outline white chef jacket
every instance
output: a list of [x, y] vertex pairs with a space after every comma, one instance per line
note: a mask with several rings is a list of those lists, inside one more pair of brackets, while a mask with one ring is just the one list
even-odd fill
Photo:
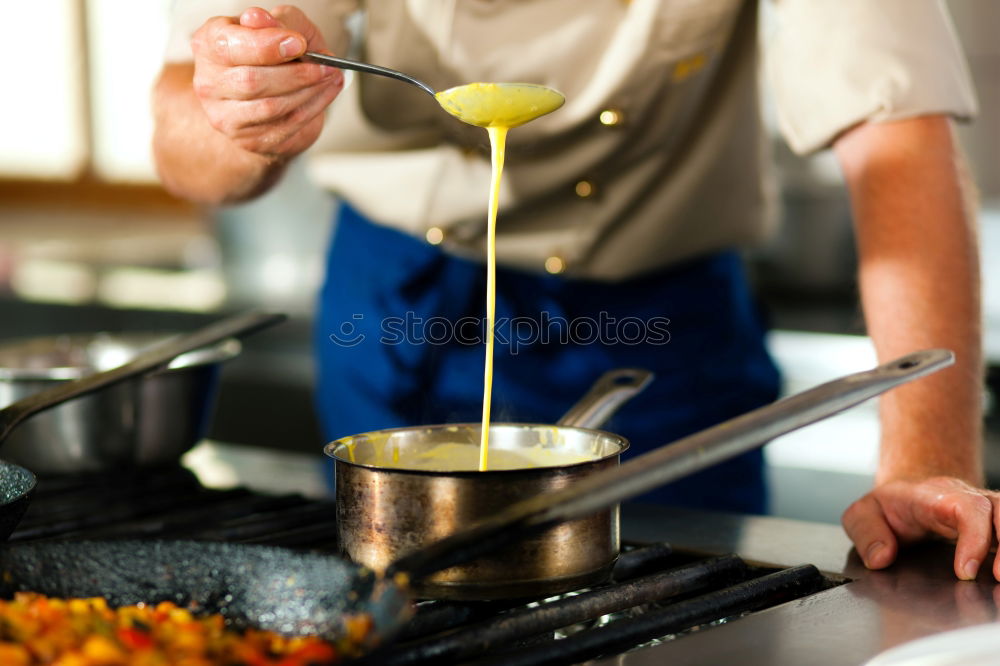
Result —
[[[331, 50], [344, 55], [352, 42], [345, 20], [361, 11], [356, 55], [368, 61], [408, 72], [438, 89], [475, 81], [533, 82], [556, 88], [567, 96], [564, 108], [510, 132], [497, 233], [499, 263], [539, 272], [552, 257], [574, 277], [616, 281], [655, 271], [681, 260], [759, 241], [769, 228], [768, 150], [759, 110], [758, 75], [763, 70], [772, 89], [781, 133], [797, 153], [820, 150], [853, 125], [941, 113], [967, 119], [975, 113], [976, 101], [965, 62], [943, 2], [936, 0], [768, 0], [773, 22], [760, 31], [756, 0], [299, 0], [295, 3], [321, 28]], [[486, 131], [463, 124], [441, 110], [429, 95], [396, 80], [357, 75], [330, 108], [323, 135], [307, 156], [314, 178], [375, 222], [421, 237], [433, 237], [447, 252], [482, 257], [490, 166]], [[247, 3], [230, 0], [176, 0], [167, 61], [191, 60], [189, 35], [210, 15], [238, 15]]]

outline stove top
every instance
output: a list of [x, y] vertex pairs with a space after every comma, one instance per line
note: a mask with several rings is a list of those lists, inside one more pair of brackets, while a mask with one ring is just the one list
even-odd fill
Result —
[[[920, 636], [996, 619], [993, 582], [985, 575], [974, 583], [954, 580], [948, 544], [929, 544], [905, 551], [898, 565], [885, 572], [866, 571], [839, 527], [779, 519], [631, 505], [622, 510], [622, 537], [629, 546], [616, 568], [614, 584], [540, 603], [422, 603], [415, 621], [390, 652], [377, 655], [373, 663], [438, 663], [477, 660], [486, 663], [570, 663], [631, 648], [655, 636], [667, 639], [596, 663], [605, 664], [859, 664], [888, 647]], [[140, 537], [200, 539], [263, 543], [331, 552], [336, 550], [333, 500], [306, 498], [296, 494], [266, 495], [243, 488], [220, 490], [205, 489], [187, 469], [175, 467], [106, 476], [44, 479], [25, 519], [11, 538], [15, 541], [43, 539]], [[551, 629], [569, 624], [564, 634], [573, 633], [571, 640], [555, 640]], [[538, 634], [541, 627], [545, 635], [525, 641], [514, 630]], [[607, 613], [639, 604], [644, 612]], [[476, 652], [468, 647], [470, 639], [482, 644]]]

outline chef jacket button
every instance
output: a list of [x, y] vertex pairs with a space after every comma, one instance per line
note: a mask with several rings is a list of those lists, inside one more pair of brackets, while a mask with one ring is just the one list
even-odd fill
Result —
[[551, 256], [545, 259], [544, 266], [546, 271], [551, 274], [561, 274], [566, 268], [564, 260], [558, 256]]
[[444, 239], [444, 231], [439, 227], [434, 226], [428, 229], [425, 234], [425, 238], [428, 243], [432, 245], [438, 245], [442, 243]]
[[610, 127], [620, 126], [624, 120], [624, 115], [622, 110], [612, 108], [603, 110], [599, 113], [599, 120], [602, 125]]
[[590, 198], [595, 192], [595, 186], [590, 180], [581, 180], [575, 184], [574, 190], [576, 195], [581, 198]]

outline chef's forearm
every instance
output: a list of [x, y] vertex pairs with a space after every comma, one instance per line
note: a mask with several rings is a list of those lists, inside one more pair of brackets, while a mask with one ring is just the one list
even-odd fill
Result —
[[164, 187], [176, 196], [196, 202], [214, 205], [248, 200], [269, 189], [282, 175], [286, 163], [243, 150], [210, 125], [192, 89], [193, 64], [169, 64], [164, 67], [154, 89], [153, 102], [155, 125], [153, 149], [157, 169]]
[[978, 245], [969, 183], [947, 117], [931, 116], [896, 122], [862, 125], [845, 134], [835, 145], [851, 195], [859, 252], [859, 281], [866, 323], [880, 359], [886, 360], [919, 348], [944, 347], [956, 351], [956, 366], [888, 393], [881, 401], [882, 443], [876, 483], [938, 475], [955, 476], [977, 485], [982, 483], [980, 400], [982, 375]]

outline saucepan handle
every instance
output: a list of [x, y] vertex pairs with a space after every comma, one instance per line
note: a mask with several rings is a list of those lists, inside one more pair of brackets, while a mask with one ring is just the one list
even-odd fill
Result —
[[565, 521], [584, 517], [760, 446], [777, 437], [840, 412], [895, 387], [954, 364], [954, 354], [949, 350], [936, 349], [916, 352], [870, 370], [848, 375], [786, 398], [649, 452], [617, 467], [595, 473], [564, 489], [522, 501], [497, 514], [401, 559], [388, 572], [405, 572], [414, 576], [424, 576], [453, 565], [471, 560], [527, 535]]
[[638, 368], [621, 368], [606, 372], [595, 382], [587, 393], [556, 422], [558, 426], [589, 428], [600, 428], [622, 405], [644, 389], [654, 377], [654, 373]]

